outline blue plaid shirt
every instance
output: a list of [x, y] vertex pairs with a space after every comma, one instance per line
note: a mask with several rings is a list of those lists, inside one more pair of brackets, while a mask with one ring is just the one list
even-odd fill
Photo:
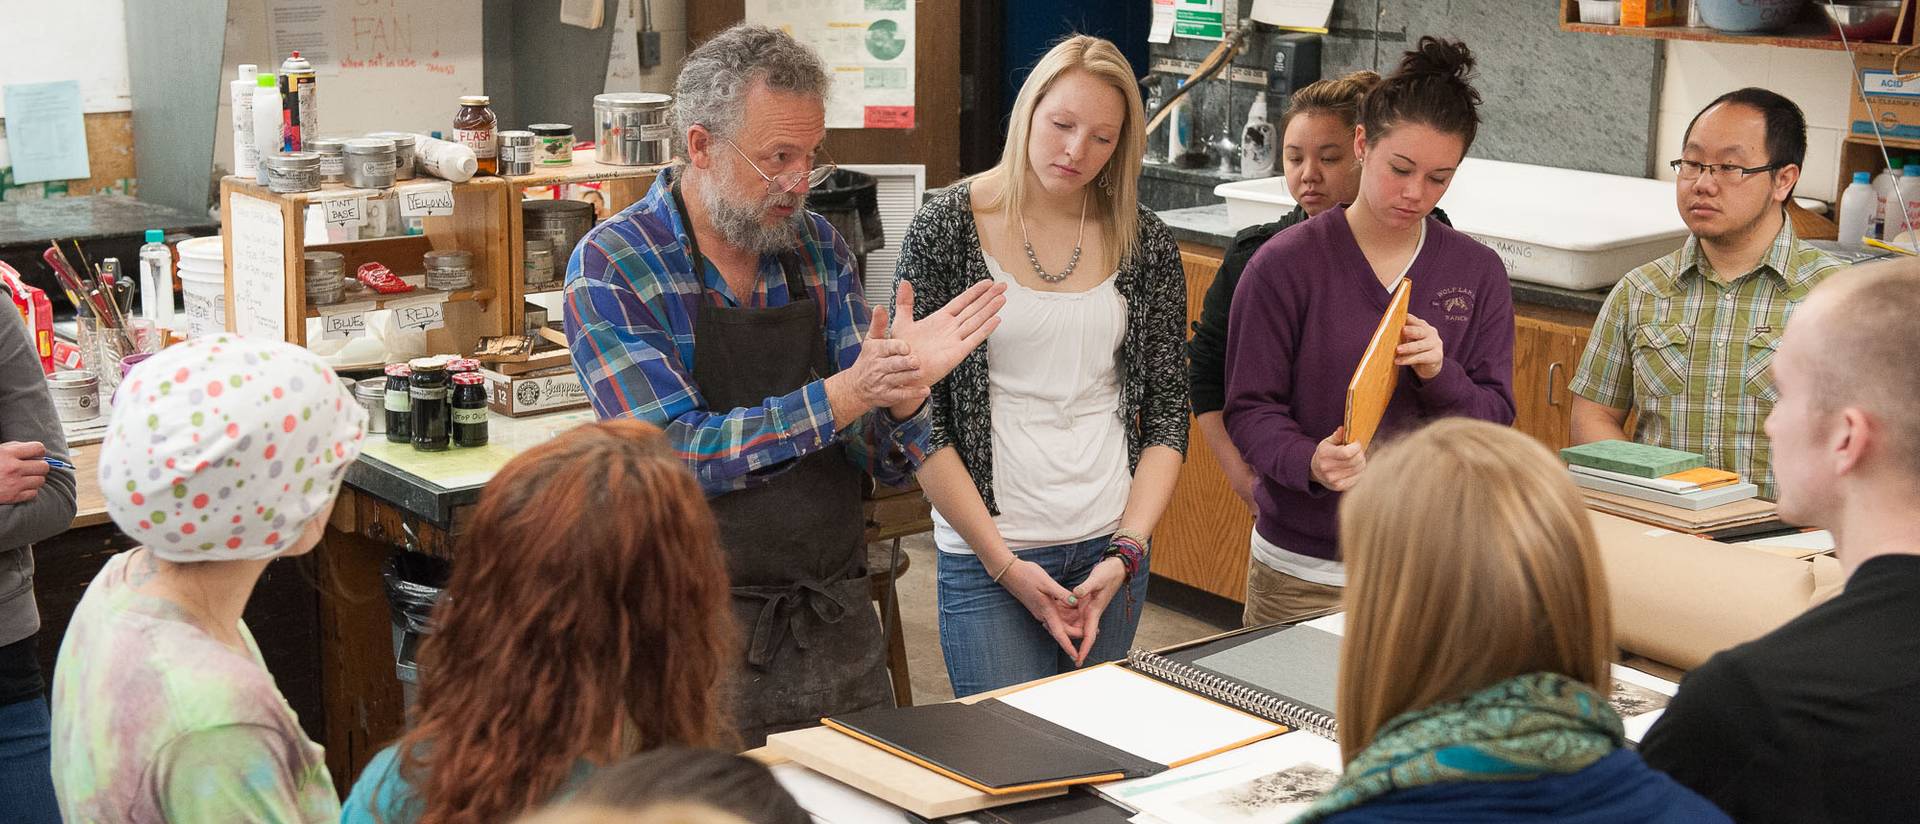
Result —
[[[924, 459], [929, 432], [926, 411], [896, 423], [885, 409], [873, 410], [837, 433], [823, 380], [815, 380], [754, 407], [710, 410], [692, 378], [696, 346], [694, 325], [700, 303], [726, 307], [773, 308], [793, 301], [777, 257], [763, 255], [754, 291], [736, 297], [710, 261], [696, 274], [687, 251], [688, 231], [669, 188], [676, 170], [660, 174], [645, 198], [590, 231], [570, 256], [565, 282], [565, 325], [574, 365], [599, 418], [631, 416], [662, 427], [709, 497], [755, 486], [793, 466], [795, 460], [839, 441], [847, 445], [849, 458], [884, 484], [903, 485]], [[838, 369], [855, 363], [870, 318], [849, 247], [822, 216], [808, 213], [799, 259], [799, 278], [821, 309], [826, 342]]]

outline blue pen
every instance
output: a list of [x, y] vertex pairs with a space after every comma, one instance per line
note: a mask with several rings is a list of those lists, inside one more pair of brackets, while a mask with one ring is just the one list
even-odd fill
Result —
[[76, 470], [75, 466], [67, 461], [51, 457], [44, 457], [44, 462], [55, 468], [60, 468], [70, 470]]

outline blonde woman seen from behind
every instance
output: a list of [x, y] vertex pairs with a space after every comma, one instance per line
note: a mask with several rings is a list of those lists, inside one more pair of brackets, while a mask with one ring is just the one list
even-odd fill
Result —
[[[1625, 743], [1621, 721], [1608, 704], [1613, 646], [1606, 583], [1589, 518], [1565, 470], [1543, 446], [1512, 429], [1469, 419], [1448, 419], [1426, 427], [1381, 452], [1340, 506], [1341, 532], [1349, 577], [1337, 709], [1345, 774], [1298, 822], [1356, 823], [1469, 819], [1478, 822], [1726, 822], [1727, 817], [1702, 798], [1649, 767]], [[1408, 484], [1413, 478], [1444, 478], [1446, 483]]]
[[931, 389], [928, 457], [917, 476], [935, 508], [942, 649], [955, 692], [963, 696], [1125, 656], [1148, 586], [1147, 539], [1167, 505], [1187, 445], [1188, 407], [1184, 354], [1185, 286], [1178, 250], [1165, 226], [1136, 200], [1144, 121], [1132, 69], [1112, 42], [1076, 35], [1054, 45], [1028, 76], [1016, 100], [1003, 156], [994, 168], [946, 189], [918, 212], [905, 237], [898, 269], [922, 313], [989, 282], [1008, 289], [998, 328]]

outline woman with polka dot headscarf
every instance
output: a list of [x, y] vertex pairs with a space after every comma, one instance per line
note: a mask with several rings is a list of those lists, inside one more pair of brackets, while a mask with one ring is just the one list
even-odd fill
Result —
[[366, 414], [322, 360], [291, 344], [217, 335], [169, 347], [138, 366], [122, 384], [100, 456], [99, 484], [115, 524], [143, 546], [112, 557], [89, 585], [61, 644], [53, 690], [52, 770], [62, 813], [69, 821], [336, 821], [340, 807], [319, 746], [308, 739], [270, 676], [240, 614], [270, 560], [308, 552], [318, 543], [344, 473], [359, 452]]

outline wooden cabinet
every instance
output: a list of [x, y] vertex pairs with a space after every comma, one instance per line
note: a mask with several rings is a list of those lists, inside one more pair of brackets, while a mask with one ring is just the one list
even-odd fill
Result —
[[[1155, 531], [1151, 575], [1171, 580], [1238, 602], [1243, 600], [1247, 576], [1253, 513], [1232, 491], [1197, 425], [1191, 427], [1187, 454], [1166, 512]], [[1216, 250], [1183, 247], [1181, 258], [1185, 272], [1189, 323], [1199, 318], [1205, 295], [1223, 261]]]
[[1573, 396], [1568, 388], [1586, 345], [1594, 317], [1586, 313], [1521, 304], [1516, 307], [1513, 388], [1516, 405], [1515, 427], [1556, 451], [1570, 445], [1570, 410]]

